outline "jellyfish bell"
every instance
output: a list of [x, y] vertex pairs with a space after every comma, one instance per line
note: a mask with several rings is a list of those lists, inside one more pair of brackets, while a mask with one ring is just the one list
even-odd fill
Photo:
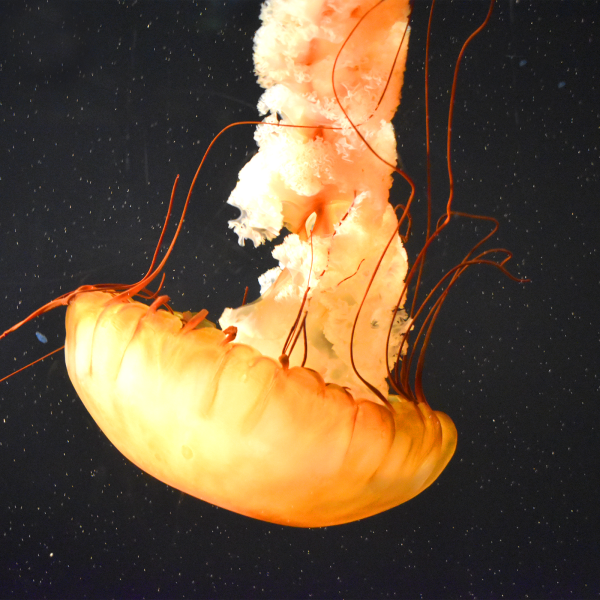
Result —
[[[329, 4], [306, 0], [294, 3], [274, 0], [264, 5], [255, 44], [256, 71], [265, 90], [258, 107], [265, 117], [255, 130], [259, 151], [242, 170], [229, 202], [240, 209], [240, 217], [230, 223], [242, 243], [247, 239], [257, 245], [275, 238], [284, 227], [291, 232], [273, 252], [280, 265], [261, 277], [262, 293], [256, 301], [223, 311], [218, 327], [206, 319], [206, 312], [180, 314], [168, 306], [169, 298], [147, 287], [161, 274], [178, 236], [202, 162], [191, 186], [173, 241], [159, 263], [158, 256], [168, 224], [168, 216], [147, 275], [138, 284], [84, 286], [45, 305], [23, 322], [58, 306], [67, 306], [65, 355], [68, 373], [82, 402], [110, 441], [137, 466], [169, 485], [224, 508], [270, 522], [306, 527], [345, 523], [379, 513], [412, 498], [435, 481], [454, 453], [457, 434], [450, 417], [429, 408], [421, 387], [422, 353], [418, 356], [414, 386], [408, 382], [412, 359], [407, 340], [417, 318], [425, 322], [415, 334], [424, 349], [443, 300], [458, 276], [472, 264], [493, 263], [486, 251], [475, 254], [478, 244], [457, 267], [450, 270], [420, 305], [405, 309], [408, 285], [418, 280], [427, 249], [448, 220], [436, 226], [410, 269], [399, 231], [407, 222], [413, 195], [397, 213], [387, 201], [396, 165], [396, 143], [391, 119], [398, 105], [408, 43], [409, 2], [367, 0]], [[133, 298], [152, 299], [150, 306]], [[175, 184], [168, 213], [172, 212]]]

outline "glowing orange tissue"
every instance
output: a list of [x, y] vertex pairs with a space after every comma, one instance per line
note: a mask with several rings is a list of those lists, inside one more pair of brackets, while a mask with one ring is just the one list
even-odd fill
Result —
[[[417, 495], [438, 477], [454, 453], [458, 433], [449, 417], [428, 407], [421, 385], [422, 352], [417, 361], [415, 383], [408, 382], [414, 350], [408, 348], [408, 337], [413, 330], [424, 351], [439, 308], [454, 281], [470, 264], [491, 263], [504, 271], [504, 263], [473, 252], [443, 277], [441, 297], [405, 308], [408, 284], [415, 284], [428, 246], [446, 224], [438, 224], [410, 269], [400, 231], [408, 228], [411, 199], [396, 210], [387, 201], [394, 171], [411, 180], [397, 167], [396, 138], [391, 120], [399, 104], [410, 31], [408, 0], [269, 0], [261, 10], [262, 25], [255, 36], [255, 69], [264, 91], [258, 106], [263, 119], [254, 133], [260, 151], [244, 166], [228, 202], [240, 210], [239, 218], [229, 223], [243, 245], [247, 239], [257, 245], [275, 239], [284, 228], [290, 232], [272, 252], [280, 265], [261, 276], [261, 296], [253, 302], [224, 310], [218, 326], [206, 320], [206, 312], [181, 314], [168, 307], [168, 298], [148, 289], [165, 264], [181, 227], [159, 265], [156, 254], [146, 277], [133, 286], [85, 286], [47, 304], [29, 318], [60, 305], [67, 305], [65, 354], [68, 372], [76, 391], [99, 427], [124, 455], [149, 474], [177, 489], [224, 508], [265, 521], [303, 527], [317, 527], [349, 522], [387, 510]], [[414, 327], [426, 302], [431, 306], [421, 330]], [[151, 305], [133, 300], [135, 296], [152, 300]]]

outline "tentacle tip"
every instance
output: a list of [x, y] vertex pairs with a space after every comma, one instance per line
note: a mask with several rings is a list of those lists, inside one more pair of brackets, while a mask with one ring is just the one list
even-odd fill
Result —
[[226, 328], [223, 332], [225, 336], [222, 342], [221, 341], [222, 345], [225, 345], [229, 343], [234, 341], [237, 335], [237, 327], [233, 326], [231, 326]]

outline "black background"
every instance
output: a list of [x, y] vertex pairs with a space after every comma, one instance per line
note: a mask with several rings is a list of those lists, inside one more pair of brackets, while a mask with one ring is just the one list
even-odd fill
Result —
[[[498, 244], [514, 251], [513, 272], [532, 281], [520, 286], [491, 269], [476, 268], [457, 284], [436, 327], [426, 366], [425, 387], [431, 407], [446, 411], [458, 426], [459, 442], [455, 457], [434, 486], [403, 506], [355, 524], [317, 530], [292, 529], [255, 521], [209, 505], [162, 485], [127, 462], [102, 435], [73, 392], [60, 353], [0, 385], [0, 597], [148, 598], [203, 597], [592, 598], [600, 593], [598, 530], [599, 396], [598, 392], [599, 194], [598, 2], [499, 0], [488, 29], [472, 44], [460, 75], [454, 129], [455, 209], [492, 215], [502, 222]], [[210, 138], [231, 121], [255, 118], [259, 89], [252, 73], [252, 36], [258, 25], [259, 3], [240, 2], [0, 2], [0, 331], [52, 298], [85, 283], [136, 281], [152, 255], [175, 176], [181, 174], [179, 204]], [[251, 127], [231, 130], [216, 146], [201, 174], [184, 233], [166, 270], [166, 289], [178, 310], [207, 308], [215, 319], [225, 306], [240, 305], [245, 285], [257, 296], [256, 276], [274, 264], [267, 249], [240, 248], [226, 224], [237, 212], [225, 203], [240, 168], [255, 151]], [[486, 2], [441, 2], [434, 23], [431, 67], [435, 213], [441, 213], [447, 192], [444, 135], [451, 72], [462, 41], [485, 16]], [[419, 199], [409, 253], [414, 257], [422, 237], [424, 181], [423, 52], [429, 3], [417, 0], [402, 104], [396, 119], [400, 155], [407, 170], [417, 181]], [[63, 316], [57, 310], [0, 342], [1, 376], [63, 344]], [[478, 232], [459, 219], [431, 253], [429, 283], [460, 259]], [[396, 183], [393, 201], [405, 201], [405, 187]]]

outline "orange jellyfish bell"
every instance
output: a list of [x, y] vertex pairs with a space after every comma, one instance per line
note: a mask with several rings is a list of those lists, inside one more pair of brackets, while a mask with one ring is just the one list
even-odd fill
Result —
[[71, 380], [90, 414], [115, 446], [140, 468], [175, 488], [229, 510], [274, 523], [307, 527], [332, 525], [356, 520], [388, 509], [416, 495], [434, 481], [454, 453], [457, 433], [448, 416], [430, 410], [428, 405], [391, 397], [389, 408], [367, 399], [356, 399], [338, 385], [325, 383], [318, 373], [302, 367], [286, 368], [247, 345], [228, 342], [225, 334], [212, 326], [185, 331], [180, 318], [164, 310], [150, 311], [148, 306], [135, 302], [112, 303], [113, 294], [95, 292], [78, 295], [67, 310], [66, 363]]
[[[163, 308], [169, 297], [159, 296], [150, 306], [132, 299], [137, 295], [153, 296], [146, 287], [164, 266], [175, 240], [160, 265], [134, 286], [86, 286], [53, 301], [32, 315], [67, 304], [65, 353], [67, 369], [77, 393], [102, 431], [125, 456], [151, 475], [180, 490], [221, 507], [266, 521], [305, 528], [347, 523], [387, 510], [417, 495], [438, 477], [454, 453], [458, 433], [448, 415], [431, 410], [421, 390], [421, 353], [414, 390], [406, 383], [411, 360], [402, 361], [410, 331], [421, 310], [404, 311], [407, 286], [422, 266], [427, 247], [449, 219], [435, 229], [411, 270], [398, 228], [407, 220], [412, 195], [399, 218], [387, 200], [397, 159], [392, 117], [398, 107], [408, 44], [409, 0], [295, 0], [266, 1], [255, 41], [255, 64], [259, 82], [265, 89], [258, 106], [265, 119], [255, 130], [259, 151], [242, 170], [228, 203], [240, 208], [240, 217], [230, 224], [241, 240], [251, 240], [256, 245], [275, 238], [284, 227], [291, 232], [273, 252], [280, 265], [261, 276], [261, 298], [237, 309], [227, 308], [219, 320], [222, 330], [206, 320], [206, 310], [194, 316]], [[431, 325], [450, 286], [470, 264], [492, 263], [504, 271], [504, 261], [496, 263], [472, 252], [443, 278], [447, 285], [417, 335], [426, 347]]]

